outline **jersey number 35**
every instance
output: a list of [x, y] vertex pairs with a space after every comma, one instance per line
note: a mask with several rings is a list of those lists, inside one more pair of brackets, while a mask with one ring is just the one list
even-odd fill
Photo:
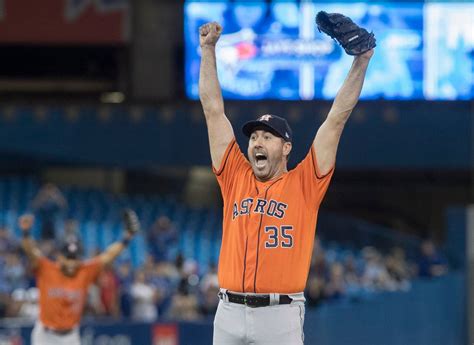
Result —
[[265, 244], [265, 248], [279, 248], [277, 247], [285, 248], [289, 248], [293, 247], [293, 236], [289, 233], [293, 230], [293, 226], [287, 225], [282, 225], [280, 228], [276, 226], [266, 226], [264, 230], [267, 235], [268, 233], [268, 238]]

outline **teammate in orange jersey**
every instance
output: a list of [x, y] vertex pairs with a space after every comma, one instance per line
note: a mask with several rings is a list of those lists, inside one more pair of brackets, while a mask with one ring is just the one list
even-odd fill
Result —
[[34, 219], [32, 215], [25, 215], [19, 218], [19, 226], [23, 234], [21, 245], [27, 255], [34, 271], [39, 292], [40, 315], [33, 329], [31, 340], [32, 345], [80, 345], [80, 340], [78, 328], [84, 307], [89, 286], [95, 281], [102, 268], [112, 262], [126, 247], [139, 228], [139, 221], [134, 211], [127, 210], [124, 214], [125, 233], [122, 240], [112, 244], [101, 254], [87, 261], [80, 261], [81, 249], [80, 244], [76, 238], [68, 238], [61, 248], [56, 263], [44, 257], [29, 235]]
[[223, 100], [216, 69], [215, 46], [223, 29], [216, 22], [203, 25], [200, 29], [200, 43], [202, 54], [200, 70], [199, 91], [208, 129], [209, 140], [213, 169], [219, 183], [224, 202], [223, 211], [223, 233], [218, 272], [220, 301], [214, 322], [214, 344], [282, 344], [286, 345], [303, 344], [304, 298], [303, 292], [307, 279], [313, 246], [318, 209], [330, 182], [334, 168], [337, 148], [344, 126], [359, 98], [368, 65], [373, 53], [373, 49], [356, 57], [324, 123], [320, 126], [307, 156], [291, 171], [287, 171], [287, 160], [292, 148], [292, 132], [286, 120], [274, 115], [265, 115], [244, 125], [243, 130], [249, 141], [246, 159], [235, 140], [233, 129], [225, 114]]

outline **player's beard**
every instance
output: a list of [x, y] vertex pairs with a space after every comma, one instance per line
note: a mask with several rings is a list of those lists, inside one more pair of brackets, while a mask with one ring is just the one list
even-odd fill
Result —
[[268, 179], [269, 171], [270, 171], [269, 166], [267, 161], [263, 167], [259, 167], [257, 164], [259, 163], [257, 162], [253, 162], [252, 164], [252, 168], [255, 176], [260, 180], [264, 180]]
[[65, 264], [63, 264], [61, 268], [62, 271], [65, 276], [69, 277], [73, 277], [77, 274], [78, 268], [78, 267]]
[[258, 180], [263, 181], [267, 181], [273, 179], [279, 172], [277, 159], [268, 155], [266, 160], [258, 160], [253, 157], [251, 161], [251, 164], [254, 174]]

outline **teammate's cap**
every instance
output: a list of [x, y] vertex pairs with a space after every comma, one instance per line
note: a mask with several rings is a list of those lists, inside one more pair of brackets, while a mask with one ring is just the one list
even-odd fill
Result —
[[248, 137], [256, 130], [261, 129], [266, 130], [284, 139], [285, 141], [290, 142], [292, 141], [292, 131], [288, 123], [284, 118], [274, 115], [267, 114], [260, 117], [256, 120], [250, 121], [244, 124], [242, 128], [243, 133]]
[[72, 238], [70, 239], [66, 239], [61, 248], [61, 254], [65, 256], [66, 258], [71, 259], [79, 259], [82, 254], [82, 247], [78, 239], [76, 238]]

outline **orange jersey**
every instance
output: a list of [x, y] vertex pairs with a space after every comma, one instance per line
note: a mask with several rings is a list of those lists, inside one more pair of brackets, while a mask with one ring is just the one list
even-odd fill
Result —
[[71, 329], [79, 325], [90, 284], [94, 282], [100, 272], [102, 265], [98, 259], [89, 260], [82, 263], [77, 273], [74, 277], [67, 277], [62, 273], [58, 264], [43, 257], [38, 260], [38, 266], [35, 272], [36, 276], [36, 281], [39, 292], [40, 320], [47, 327], [57, 330], [66, 330]]
[[261, 182], [256, 179], [250, 164], [234, 139], [229, 145], [223, 157], [219, 170], [214, 169], [224, 201], [223, 212], [223, 232], [218, 271], [219, 284], [223, 288], [238, 292], [265, 293], [291, 293], [302, 292], [305, 287], [312, 254], [318, 211], [321, 202], [329, 185], [333, 171], [324, 176], [319, 173], [313, 147], [302, 162], [294, 169], [273, 180]]

